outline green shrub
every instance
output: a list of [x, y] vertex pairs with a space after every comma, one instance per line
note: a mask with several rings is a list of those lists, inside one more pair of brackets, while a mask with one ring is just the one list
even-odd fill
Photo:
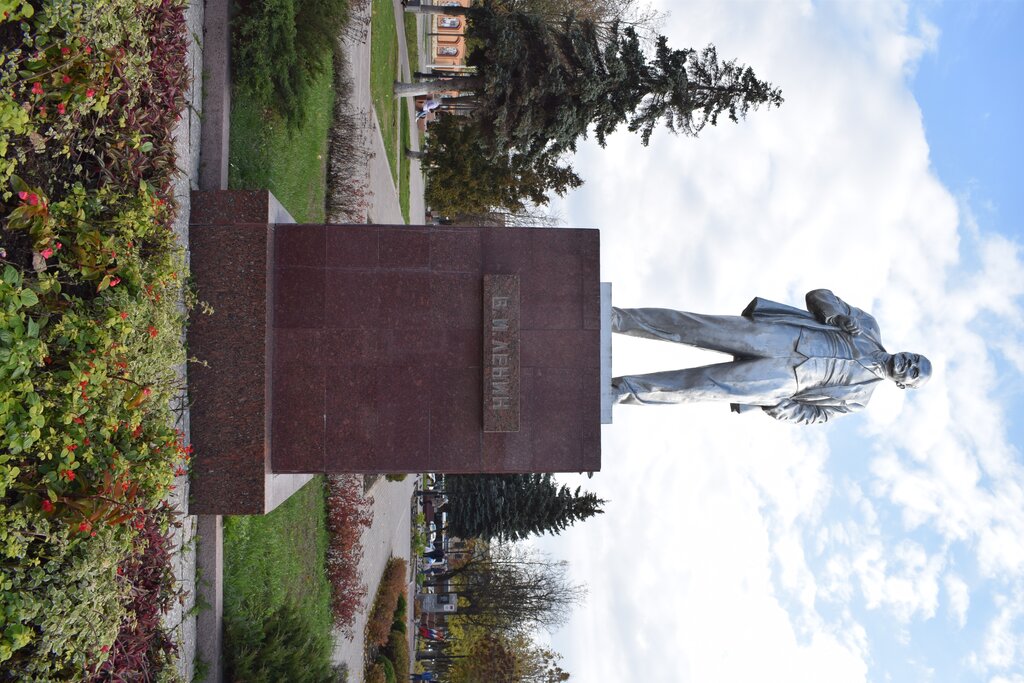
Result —
[[347, 20], [348, 5], [346, 0], [246, 0], [239, 4], [239, 11], [233, 20], [232, 55], [236, 84], [266, 107], [275, 111], [291, 125], [300, 125], [307, 115], [302, 106], [314, 78], [331, 66], [335, 42]]
[[336, 674], [331, 666], [331, 641], [315, 630], [308, 621], [302, 618], [297, 607], [286, 602], [256, 628], [255, 637], [244, 640], [232, 637], [240, 625], [230, 623], [226, 624], [229, 636], [237, 645], [229, 651], [232, 656], [228, 664], [231, 679], [248, 683], [278, 683], [285, 680], [294, 683], [329, 683], [335, 680]]
[[407, 633], [407, 627], [404, 619], [400, 619], [396, 618], [396, 620], [392, 622], [391, 628], [392, 632], [397, 631], [401, 632], [403, 634]]
[[407, 600], [406, 595], [404, 592], [398, 596], [395, 611], [395, 619], [403, 622], [407, 614]]
[[409, 676], [410, 656], [408, 640], [404, 631], [392, 630], [389, 635], [388, 643], [385, 652], [386, 656], [391, 660], [398, 679], [403, 680], [407, 680]]
[[378, 656], [376, 663], [380, 666], [384, 673], [384, 680], [388, 683], [396, 683], [397, 680], [396, 673], [393, 663], [385, 656]]
[[389, 474], [385, 476], [386, 481], [398, 482], [403, 481], [407, 478], [408, 474]]
[[[5, 660], [1, 668], [15, 680], [70, 680], [79, 675], [86, 665], [104, 657], [104, 652], [112, 646], [126, 612], [127, 586], [118, 580], [117, 565], [128, 549], [129, 535], [121, 528], [103, 527], [96, 530], [96, 537], [86, 539], [58, 521], [27, 513], [24, 509], [0, 507], [0, 528], [6, 530], [2, 556], [2, 597], [5, 611], [0, 612], [0, 659]], [[25, 556], [29, 561], [19, 562]]]

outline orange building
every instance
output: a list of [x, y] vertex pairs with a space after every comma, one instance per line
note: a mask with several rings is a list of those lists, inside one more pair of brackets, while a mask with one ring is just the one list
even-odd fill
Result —
[[[465, 34], [466, 18], [461, 16], [430, 14], [427, 34], [431, 60], [428, 64], [428, 68], [458, 71], [465, 68], [466, 54]], [[469, 7], [472, 0], [442, 0], [433, 4], [440, 6], [454, 6]]]

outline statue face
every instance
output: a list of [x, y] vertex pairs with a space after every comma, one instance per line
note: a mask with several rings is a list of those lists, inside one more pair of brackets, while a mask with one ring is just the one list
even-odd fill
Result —
[[890, 357], [888, 368], [890, 378], [902, 387], [908, 387], [915, 388], [921, 386], [927, 382], [931, 375], [931, 364], [927, 358], [918, 354], [907, 352], [899, 352]]

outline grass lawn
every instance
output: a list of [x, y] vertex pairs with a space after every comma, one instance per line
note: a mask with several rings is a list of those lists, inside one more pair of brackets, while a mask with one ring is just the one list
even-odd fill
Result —
[[416, 14], [406, 12], [404, 15], [404, 21], [405, 35], [409, 57], [409, 62], [414, 72], [419, 69], [418, 42], [416, 28]]
[[[403, 153], [399, 156], [400, 170], [400, 176], [403, 180], [399, 193], [400, 206], [404, 220], [408, 224], [410, 220], [410, 185], [409, 181], [411, 169], [411, 164], [408, 157]], [[401, 144], [403, 150], [411, 147], [410, 120], [409, 111], [403, 102], [400, 107], [401, 114], [400, 118]]]
[[371, 34], [371, 69], [370, 78], [371, 96], [380, 126], [386, 152], [395, 185], [399, 187], [399, 160], [398, 147], [399, 113], [398, 102], [393, 93], [393, 84], [398, 76], [398, 47], [397, 28], [391, 0], [373, 0], [372, 5]]
[[[325, 570], [327, 541], [324, 479], [319, 475], [271, 513], [264, 516], [237, 516], [224, 518], [224, 618], [234, 626], [227, 631], [236, 638], [244, 638], [272, 612], [289, 599], [301, 607], [300, 616], [321, 633], [330, 634], [332, 619], [330, 605], [330, 589]], [[230, 637], [225, 649], [232, 650]]]
[[298, 222], [324, 222], [325, 173], [327, 152], [327, 135], [331, 120], [334, 95], [330, 70], [326, 70], [316, 80], [309, 93], [305, 108], [308, 113], [305, 123], [298, 129], [290, 130], [278, 116], [268, 113], [250, 99], [237, 92], [233, 95], [231, 117], [229, 186], [233, 189], [269, 189]]

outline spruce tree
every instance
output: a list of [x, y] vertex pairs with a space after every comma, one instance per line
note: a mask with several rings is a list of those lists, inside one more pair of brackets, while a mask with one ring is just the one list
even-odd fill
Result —
[[548, 473], [505, 475], [450, 475], [445, 479], [449, 497], [449, 513], [448, 522], [451, 533], [459, 537], [510, 540], [519, 540], [534, 534], [552, 533], [557, 534], [574, 523], [603, 512], [601, 507], [605, 501], [590, 492], [582, 492], [580, 487], [573, 491], [564, 485], [559, 486]]
[[478, 75], [416, 84], [396, 84], [396, 95], [454, 90], [475, 92], [480, 103], [469, 124], [478, 128], [481, 139], [488, 141], [484, 153], [492, 157], [513, 150], [532, 156], [573, 150], [592, 124], [599, 144], [621, 124], [640, 133], [645, 145], [659, 120], [674, 132], [696, 136], [706, 124], [715, 125], [723, 113], [735, 122], [760, 105], [778, 106], [783, 102], [780, 90], [758, 79], [750, 67], [720, 61], [712, 45], [701, 51], [670, 49], [664, 36], [657, 37], [655, 55], [649, 60], [634, 29], [613, 24], [608, 27], [570, 13], [555, 22], [550, 16], [518, 10], [505, 10], [490, 1], [467, 9], [468, 36], [475, 45], [467, 62], [478, 69]]

